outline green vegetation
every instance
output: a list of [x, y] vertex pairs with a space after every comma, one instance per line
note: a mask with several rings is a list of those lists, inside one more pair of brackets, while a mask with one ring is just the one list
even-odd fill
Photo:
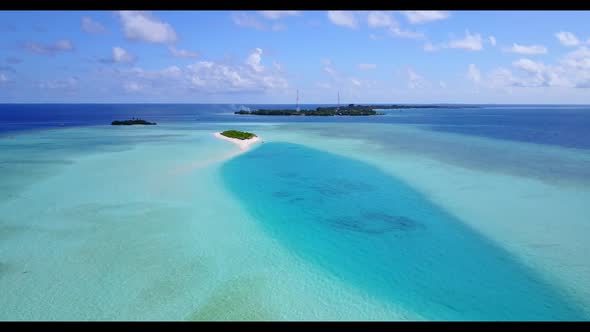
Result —
[[136, 119], [134, 118], [130, 120], [126, 120], [122, 121], [116, 120], [111, 123], [113, 125], [156, 125], [156, 123], [154, 122], [150, 122], [140, 119]]
[[253, 111], [238, 111], [234, 114], [268, 115], [275, 115], [298, 116], [360, 116], [381, 115], [372, 109], [377, 107], [370, 106], [352, 105], [339, 107], [319, 107], [314, 110], [300, 110], [302, 111], [284, 109], [276, 110], [266, 110], [262, 109]]
[[362, 116], [383, 115], [375, 111], [379, 109], [408, 109], [431, 108], [460, 108], [465, 106], [430, 105], [359, 105], [349, 104], [348, 106], [334, 107], [319, 107], [314, 110], [300, 110], [300, 111], [289, 109], [262, 109], [251, 111], [247, 111], [243, 110], [234, 112], [235, 114], [246, 115], [273, 115], [296, 116]]
[[256, 137], [256, 135], [252, 133], [239, 131], [233, 130], [226, 130], [228, 131], [221, 132], [221, 135], [231, 138], [233, 138], [243, 140], [249, 139], [255, 137]]

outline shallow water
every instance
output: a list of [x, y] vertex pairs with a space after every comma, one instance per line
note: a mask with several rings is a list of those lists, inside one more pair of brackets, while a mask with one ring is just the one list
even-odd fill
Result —
[[[584, 256], [588, 250], [590, 186], [587, 171], [590, 158], [588, 150], [565, 135], [553, 140], [542, 130], [527, 139], [442, 131], [432, 126], [445, 116], [424, 113], [378, 120], [330, 119], [307, 123], [259, 118], [242, 119], [214, 112], [229, 112], [226, 106], [215, 107], [195, 121], [188, 121], [188, 104], [161, 122], [159, 116], [177, 106], [148, 106], [144, 118], [160, 122], [156, 127], [114, 127], [100, 124], [119, 110], [79, 118], [78, 126], [40, 130], [23, 124], [29, 131], [5, 131], [0, 141], [0, 319], [5, 320], [242, 320], [461, 320], [488, 319], [511, 320], [587, 320], [590, 316], [590, 266]], [[228, 128], [255, 132], [266, 141], [245, 154], [229, 159], [239, 148], [214, 138], [211, 133]], [[78, 112], [69, 107], [65, 115], [72, 117]], [[462, 111], [463, 122], [475, 119]], [[137, 107], [126, 112], [140, 114]]]
[[307, 259], [343, 279], [366, 288], [379, 295], [400, 303], [427, 318], [437, 320], [578, 320], [585, 316], [558, 291], [541, 278], [501, 249], [402, 182], [366, 164], [299, 145], [286, 143], [269, 143], [257, 149], [227, 162], [222, 169], [227, 184], [248, 209], [269, 231]]

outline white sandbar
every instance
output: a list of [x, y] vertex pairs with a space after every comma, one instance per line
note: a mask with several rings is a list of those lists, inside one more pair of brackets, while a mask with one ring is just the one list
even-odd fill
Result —
[[250, 146], [262, 140], [257, 136], [256, 136], [252, 138], [243, 140], [232, 138], [227, 137], [223, 135], [219, 132], [218, 132], [213, 135], [216, 137], [223, 140], [229, 141], [239, 146], [241, 150], [246, 151], [250, 149]]

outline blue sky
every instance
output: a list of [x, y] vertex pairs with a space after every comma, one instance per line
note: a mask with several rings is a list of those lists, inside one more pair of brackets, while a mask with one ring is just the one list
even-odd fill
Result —
[[268, 103], [293, 103], [298, 89], [301, 103], [335, 103], [339, 91], [342, 103], [590, 103], [590, 12], [586, 11], [297, 11], [160, 11], [153, 12], [72, 11], [1, 11], [0, 17], [0, 99], [4, 102], [86, 102]]

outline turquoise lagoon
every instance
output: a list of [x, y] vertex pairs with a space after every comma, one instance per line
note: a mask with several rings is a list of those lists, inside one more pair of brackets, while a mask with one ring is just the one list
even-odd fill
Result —
[[[587, 320], [590, 316], [590, 266], [583, 255], [589, 250], [590, 183], [586, 174], [590, 160], [587, 150], [473, 136], [431, 130], [415, 125], [364, 123], [305, 123], [213, 122], [166, 123], [153, 127], [88, 126], [15, 133], [0, 138], [0, 308], [1, 320]], [[236, 155], [237, 146], [214, 138], [212, 133], [229, 127], [257, 132], [265, 141], [244, 154]]]

